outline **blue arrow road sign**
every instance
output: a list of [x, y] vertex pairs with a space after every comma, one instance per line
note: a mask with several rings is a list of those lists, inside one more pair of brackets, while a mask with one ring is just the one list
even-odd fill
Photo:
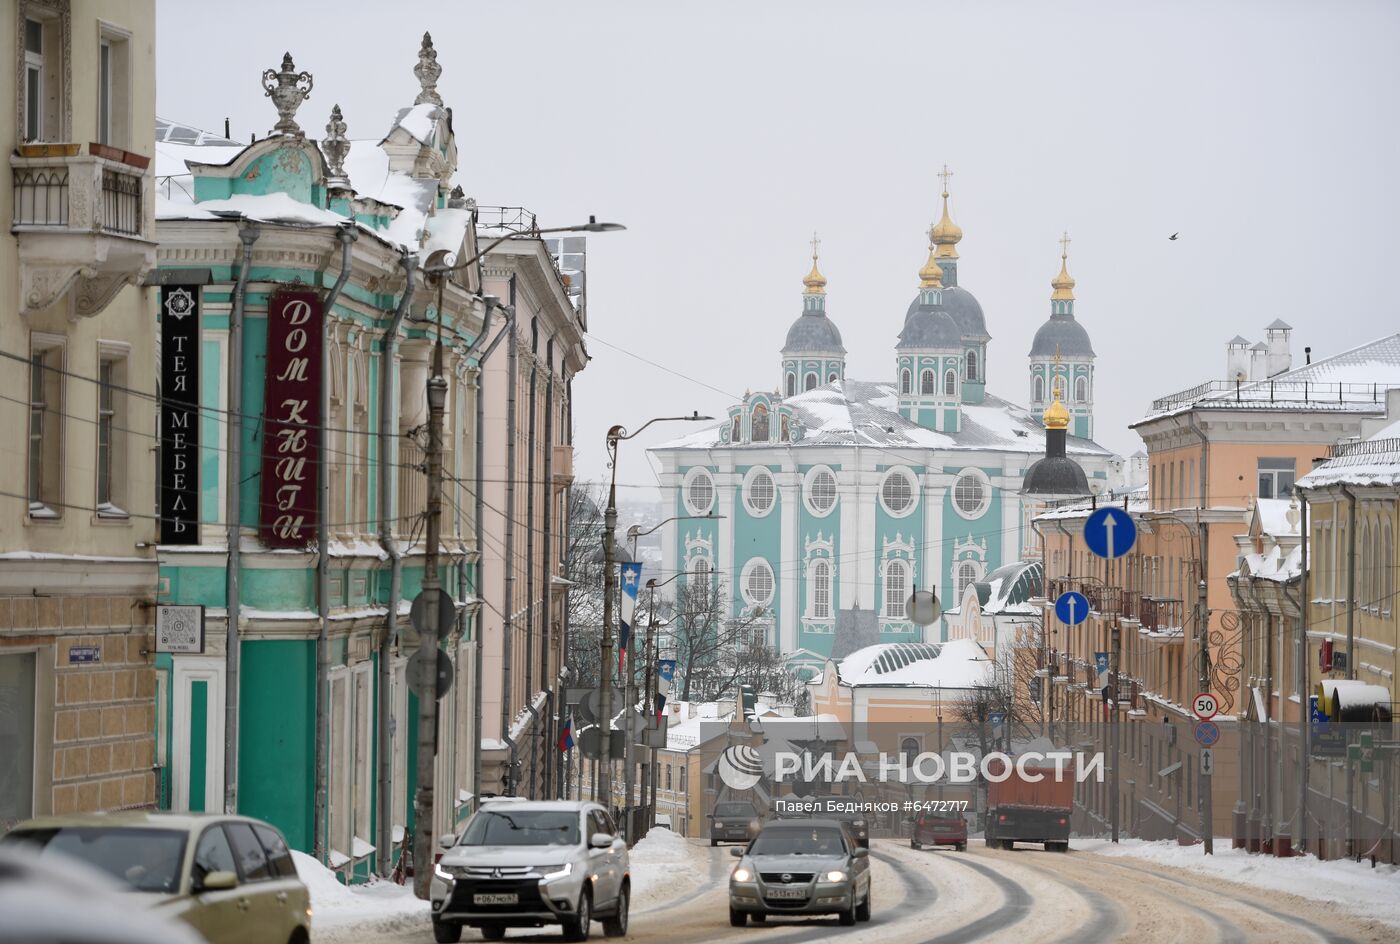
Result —
[[1094, 511], [1086, 521], [1084, 528], [1084, 540], [1091, 552], [1097, 556], [1105, 558], [1117, 558], [1129, 552], [1135, 543], [1137, 529], [1131, 516], [1120, 508], [1108, 506]]
[[1218, 725], [1211, 721], [1202, 721], [1195, 725], [1194, 734], [1195, 740], [1203, 746], [1209, 747], [1215, 744], [1221, 735]]
[[1107, 652], [1095, 652], [1095, 663], [1097, 674], [1103, 674], [1107, 672], [1109, 667], [1109, 661]]
[[1077, 625], [1085, 620], [1089, 612], [1089, 603], [1084, 595], [1075, 591], [1067, 591], [1059, 596], [1055, 603], [1056, 614], [1060, 621], [1069, 626]]

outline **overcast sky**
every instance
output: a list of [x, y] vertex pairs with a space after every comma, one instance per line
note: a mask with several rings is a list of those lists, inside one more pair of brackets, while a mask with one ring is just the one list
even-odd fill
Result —
[[[849, 378], [893, 381], [893, 347], [926, 254], [926, 229], [937, 216], [940, 166], [950, 165], [953, 217], [964, 230], [958, 281], [981, 300], [989, 331], [989, 391], [1024, 405], [1030, 338], [1047, 316], [1061, 230], [1069, 230], [1077, 311], [1097, 350], [1096, 439], [1126, 455], [1142, 445], [1128, 427], [1155, 397], [1224, 375], [1224, 342], [1237, 332], [1255, 342], [1276, 316], [1294, 325], [1295, 364], [1308, 344], [1317, 358], [1400, 329], [1392, 282], [1400, 250], [1397, 142], [1400, 138], [1400, 4], [1385, 2], [822, 3], [816, 2], [589, 3], [245, 0], [236, 9], [202, 0], [159, 0], [158, 113], [216, 131], [230, 117], [235, 138], [266, 134], [277, 118], [258, 81], [288, 48], [316, 85], [297, 118], [316, 137], [332, 104], [341, 104], [353, 137], [379, 137], [419, 89], [412, 72], [422, 31], [431, 29], [444, 71], [438, 88], [454, 113], [464, 190], [485, 205], [526, 205], [548, 226], [578, 222], [590, 214], [627, 224], [629, 231], [589, 239], [590, 366], [575, 383], [578, 477], [602, 477], [606, 428], [694, 410], [718, 416], [747, 389], [776, 389], [783, 335], [798, 313], [812, 230], [820, 231], [830, 314], [844, 334]], [[684, 427], [624, 444], [619, 483], [655, 483], [643, 450]]]

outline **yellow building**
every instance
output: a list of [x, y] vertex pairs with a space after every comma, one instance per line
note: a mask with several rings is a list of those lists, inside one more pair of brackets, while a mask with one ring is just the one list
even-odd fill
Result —
[[11, 118], [0, 123], [0, 152], [10, 156], [10, 184], [0, 188], [0, 210], [11, 223], [0, 248], [0, 462], [0, 703], [19, 707], [0, 722], [0, 827], [37, 813], [153, 806], [155, 801], [153, 767], [165, 762], [156, 752], [152, 629], [156, 583], [156, 373], [154, 290], [141, 285], [155, 261], [152, 177], [155, 13], [153, 0], [16, 0], [0, 19], [0, 45], [11, 65], [0, 70], [0, 96]]

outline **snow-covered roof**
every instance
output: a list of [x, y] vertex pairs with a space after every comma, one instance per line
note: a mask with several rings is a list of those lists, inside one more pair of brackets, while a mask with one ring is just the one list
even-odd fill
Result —
[[993, 662], [974, 640], [958, 639], [942, 643], [888, 643], [869, 646], [851, 654], [837, 664], [839, 683], [849, 687], [874, 686], [944, 688], [971, 688], [989, 681]]
[[[901, 416], [898, 411], [896, 387], [891, 383], [849, 380], [835, 381], [781, 400], [792, 409], [796, 420], [804, 426], [804, 435], [793, 448], [832, 446], [873, 446], [959, 450], [988, 450], [1043, 455], [1045, 451], [1045, 432], [1040, 415], [988, 393], [983, 404], [962, 404], [962, 427], [956, 432], [935, 432]], [[721, 446], [720, 433], [727, 423], [701, 430], [663, 444], [658, 449], [707, 449]], [[1069, 435], [1066, 448], [1070, 455], [1110, 455], [1110, 451], [1089, 440]]]
[[1284, 583], [1300, 579], [1302, 572], [1301, 559], [1302, 551], [1301, 546], [1286, 550], [1276, 543], [1264, 554], [1253, 553], [1245, 555], [1242, 568], [1229, 575], [1235, 577], [1243, 576], [1246, 570], [1248, 575], [1256, 578]]
[[[1056, 505], [1035, 516], [1035, 520], [1062, 520], [1086, 518], [1100, 505], [1105, 504], [1091, 499], [1084, 499]], [[1130, 515], [1147, 514], [1151, 510], [1146, 485], [1129, 490], [1114, 499], [1113, 504], [1123, 507], [1123, 498], [1127, 498], [1127, 510]]]
[[1298, 480], [1297, 485], [1305, 489], [1341, 484], [1360, 486], [1400, 486], [1400, 437], [1390, 436], [1382, 438], [1379, 433], [1376, 437], [1360, 442], [1342, 444], [1334, 448], [1332, 457]]
[[1385, 405], [1385, 390], [1400, 387], [1400, 333], [1396, 333], [1266, 379], [1238, 384], [1227, 381], [1213, 381], [1155, 400], [1148, 416], [1132, 426], [1194, 408], [1294, 410], [1321, 412], [1383, 412]]
[[988, 595], [982, 606], [983, 612], [990, 614], [1035, 613], [1037, 608], [1028, 601], [1040, 592], [1043, 584], [1044, 569], [1041, 560], [1012, 562], [992, 572], [986, 580]]
[[732, 718], [734, 714], [732, 710], [720, 715], [717, 703], [697, 704], [697, 712], [694, 716], [669, 724], [666, 737], [666, 750], [685, 752], [695, 747], [701, 742], [702, 726], [708, 725], [717, 729], [719, 724]]
[[[1261, 533], [1273, 537], [1299, 536], [1301, 516], [1297, 514], [1297, 507], [1292, 499], [1275, 499], [1261, 498], [1255, 500], [1255, 507]], [[1293, 520], [1290, 521], [1289, 513], [1290, 509], [1294, 510]]]

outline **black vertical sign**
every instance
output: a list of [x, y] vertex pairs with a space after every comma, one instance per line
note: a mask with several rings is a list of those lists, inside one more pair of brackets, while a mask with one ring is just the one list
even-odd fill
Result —
[[161, 295], [161, 378], [160, 423], [161, 448], [160, 513], [161, 517], [160, 544], [198, 544], [199, 452], [199, 367], [200, 343], [199, 286], [162, 286]]

